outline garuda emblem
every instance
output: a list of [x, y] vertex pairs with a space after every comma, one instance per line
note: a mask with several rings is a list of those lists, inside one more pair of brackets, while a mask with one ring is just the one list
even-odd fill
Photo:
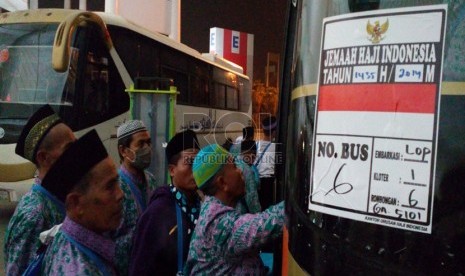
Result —
[[375, 21], [372, 25], [368, 19], [366, 30], [369, 36], [368, 38], [372, 43], [376, 44], [380, 42], [384, 38], [383, 34], [387, 31], [389, 26], [389, 22], [387, 18], [386, 22], [381, 25], [379, 21]]

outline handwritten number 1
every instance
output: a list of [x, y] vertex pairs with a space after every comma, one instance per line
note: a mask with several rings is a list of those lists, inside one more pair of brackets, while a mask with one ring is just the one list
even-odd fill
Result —
[[[346, 194], [353, 190], [353, 187], [351, 183], [345, 182], [336, 184], [339, 175], [346, 164], [345, 162], [339, 169], [337, 173], [333, 182], [333, 189], [329, 190], [325, 195], [325, 196], [329, 194], [332, 190], [333, 191], [337, 194]], [[347, 191], [342, 191], [343, 187], [342, 189], [343, 186], [348, 186]]]

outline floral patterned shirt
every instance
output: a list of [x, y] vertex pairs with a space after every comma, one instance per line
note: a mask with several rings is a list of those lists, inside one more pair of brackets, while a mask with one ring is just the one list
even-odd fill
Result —
[[21, 275], [26, 269], [28, 265], [32, 260], [41, 244], [39, 237], [40, 233], [51, 228], [55, 225], [62, 223], [65, 217], [64, 205], [56, 197], [46, 192], [44, 188], [40, 186], [40, 181], [37, 177], [32, 189], [23, 196], [18, 204], [14, 213], [9, 222], [4, 239], [4, 251], [6, 275]]
[[133, 237], [136, 225], [138, 219], [146, 208], [149, 199], [156, 187], [155, 177], [145, 170], [145, 179], [137, 179], [122, 165], [119, 170], [120, 182], [120, 186], [124, 194], [123, 201], [123, 216], [120, 225], [116, 231], [112, 236], [115, 240], [116, 244], [116, 248], [115, 263], [120, 274], [121, 275], [128, 275], [129, 260], [131, 253], [131, 249]]
[[117, 275], [115, 268], [113, 264], [115, 249], [115, 243], [110, 239], [85, 228], [66, 217], [60, 229], [54, 238], [52, 243], [49, 245], [45, 254], [41, 269], [41, 275], [90, 275], [94, 276], [101, 275]]
[[199, 219], [193, 234], [190, 245], [187, 262], [185, 268], [185, 275], [261, 275], [266, 271], [259, 255], [260, 246], [281, 235], [284, 222], [284, 203], [282, 202], [269, 208], [263, 212], [255, 214], [246, 214], [242, 215], [235, 209], [225, 205], [215, 197], [206, 196], [201, 208]]

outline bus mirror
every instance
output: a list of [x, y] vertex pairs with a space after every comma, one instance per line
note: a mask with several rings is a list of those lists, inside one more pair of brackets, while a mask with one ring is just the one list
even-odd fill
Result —
[[102, 31], [103, 39], [109, 50], [113, 47], [112, 42], [105, 25], [103, 21], [97, 14], [89, 12], [79, 12], [69, 16], [62, 22], [60, 24], [55, 35], [53, 47], [52, 64], [55, 71], [60, 72], [64, 72], [68, 70], [70, 57], [70, 48], [73, 34], [76, 28], [81, 25], [85, 24], [88, 22], [95, 24], [100, 27], [101, 31]]

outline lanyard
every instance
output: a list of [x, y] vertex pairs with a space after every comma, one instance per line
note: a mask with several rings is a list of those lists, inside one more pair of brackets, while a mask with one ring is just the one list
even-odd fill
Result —
[[114, 274], [110, 273], [99, 256], [98, 256], [92, 251], [74, 239], [69, 235], [62, 231], [62, 232], [67, 240], [68, 239], [71, 243], [77, 247], [79, 251], [80, 251], [89, 257], [97, 266], [104, 276], [109, 276]]
[[32, 187], [32, 190], [43, 194], [45, 196], [50, 200], [57, 206], [59, 210], [63, 215], [64, 217], [66, 214], [65, 209], [65, 205], [57, 198], [47, 190], [45, 188], [38, 184], [34, 184]]
[[176, 211], [177, 223], [177, 233], [178, 231], [177, 238], [177, 248], [178, 246], [177, 255], [177, 263], [178, 271], [177, 275], [182, 275], [183, 271], [183, 226], [181, 214], [181, 210], [179, 206], [175, 200]]
[[146, 208], [146, 203], [142, 196], [141, 192], [131, 180], [125, 173], [120, 171], [120, 175], [124, 182], [127, 183], [132, 193], [135, 197], [138, 203], [138, 205], [141, 211], [141, 214]]
[[241, 204], [243, 205], [245, 209], [245, 213], [250, 213], [250, 211], [247, 203], [245, 199], [245, 196], [243, 196], [240, 200]]
[[265, 148], [261, 154], [260, 156], [255, 163], [255, 166], [259, 166], [258, 165], [263, 157], [265, 153], [271, 144], [271, 142], [269, 142], [269, 143]]

